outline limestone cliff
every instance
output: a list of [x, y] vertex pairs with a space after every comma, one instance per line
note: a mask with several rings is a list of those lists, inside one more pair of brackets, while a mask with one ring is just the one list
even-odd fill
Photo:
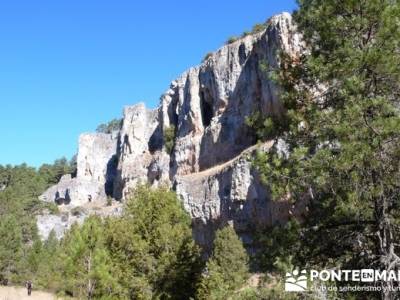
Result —
[[[61, 197], [72, 207], [90, 201], [104, 201], [107, 194], [118, 200], [125, 200], [137, 184], [147, 182], [155, 186], [164, 183], [175, 189], [193, 220], [195, 240], [203, 246], [209, 246], [216, 228], [228, 223], [233, 225], [244, 241], [251, 243], [251, 233], [255, 228], [285, 221], [289, 214], [300, 213], [301, 208], [291, 207], [287, 202], [273, 202], [269, 197], [267, 188], [261, 184], [257, 174], [251, 167], [250, 158], [257, 147], [255, 134], [245, 123], [246, 117], [258, 111], [266, 115], [279, 113], [282, 109], [279, 100], [279, 89], [260, 66], [278, 67], [280, 51], [295, 57], [303, 51], [303, 45], [289, 14], [285, 13], [270, 18], [264, 31], [248, 35], [222, 47], [211, 55], [201, 64], [183, 73], [161, 97], [158, 109], [148, 110], [143, 103], [124, 108], [122, 129], [114, 135], [95, 134], [81, 136], [78, 155], [78, 173], [76, 178], [63, 178], [58, 185], [50, 188], [41, 198], [47, 201], [54, 201]], [[167, 153], [163, 134], [169, 127], [174, 129], [174, 146], [171, 153]], [[272, 146], [272, 142], [261, 146], [266, 151]]]
[[73, 178], [69, 175], [63, 176], [58, 184], [49, 188], [44, 194], [40, 196], [41, 201], [54, 202], [58, 204], [65, 204], [73, 206], [78, 206], [87, 202], [96, 201], [105, 202], [107, 194], [111, 196], [113, 191], [113, 185], [116, 169], [117, 159], [116, 155], [118, 139], [118, 134], [112, 134], [95, 133], [91, 134], [82, 134], [79, 139], [77, 162], [77, 176]]

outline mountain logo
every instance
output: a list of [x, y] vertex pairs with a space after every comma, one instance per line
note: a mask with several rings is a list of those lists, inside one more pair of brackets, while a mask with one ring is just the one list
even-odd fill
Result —
[[289, 272], [286, 273], [285, 284], [285, 291], [290, 292], [302, 292], [307, 290], [307, 274], [306, 270], [303, 270], [299, 271], [298, 269], [294, 269], [291, 273]]

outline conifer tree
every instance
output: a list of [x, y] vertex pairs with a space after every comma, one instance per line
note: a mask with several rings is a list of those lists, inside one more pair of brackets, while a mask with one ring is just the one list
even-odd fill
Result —
[[122, 219], [109, 219], [106, 232], [107, 244], [113, 259], [119, 280], [122, 284], [122, 293], [133, 299], [188, 299], [194, 295], [196, 286], [202, 266], [199, 249], [194, 243], [191, 234], [190, 219], [178, 200], [175, 193], [165, 188], [153, 189], [147, 186], [138, 186], [134, 192], [132, 198], [127, 201]]
[[101, 297], [110, 297], [113, 295], [114, 287], [116, 284], [115, 279], [112, 273], [111, 263], [109, 255], [104, 243], [104, 237], [102, 227], [102, 222], [100, 218], [96, 216], [92, 216], [85, 220], [83, 226], [75, 225], [64, 239], [61, 246], [63, 250], [62, 256], [65, 261], [64, 270], [64, 274], [67, 287], [74, 296], [90, 299]]
[[53, 229], [46, 240], [42, 244], [41, 252], [37, 255], [39, 255], [39, 264], [33, 280], [36, 286], [45, 288], [51, 291], [56, 292], [63, 290], [63, 285], [64, 279], [62, 275], [63, 272], [64, 262], [62, 259], [62, 250], [59, 245], [60, 243], [57, 239], [56, 234]]
[[7, 284], [17, 274], [18, 268], [18, 263], [21, 259], [23, 254], [22, 252], [23, 240], [22, 234], [17, 221], [14, 216], [10, 215], [5, 216], [1, 216], [0, 221], [0, 283]]
[[[399, 144], [400, 132], [399, 98], [400, 92], [400, 5], [399, 1], [383, 0], [354, 1], [349, 0], [299, 0], [299, 9], [294, 16], [300, 30], [303, 34], [308, 50], [300, 57], [282, 56], [281, 69], [277, 71], [278, 80], [282, 88], [282, 98], [287, 112], [268, 123], [276, 125], [273, 129], [287, 146], [287, 152], [275, 150], [267, 154], [260, 154], [256, 163], [266, 182], [270, 185], [275, 199], [288, 197], [293, 201], [309, 201], [309, 212], [303, 232], [304, 240], [303, 263], [389, 270], [398, 269], [400, 264], [398, 240], [399, 236], [400, 148]], [[384, 299], [392, 299], [393, 293], [383, 292]]]
[[248, 257], [242, 243], [233, 228], [229, 226], [227, 226], [217, 231], [213, 245], [213, 252], [208, 262], [197, 292], [197, 299], [226, 299], [233, 294], [234, 290], [239, 290], [245, 283], [248, 276]]

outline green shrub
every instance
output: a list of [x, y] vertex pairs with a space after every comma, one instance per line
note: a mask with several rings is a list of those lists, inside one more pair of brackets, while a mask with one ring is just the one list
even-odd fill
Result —
[[58, 215], [60, 213], [58, 205], [57, 205], [54, 203], [45, 202], [42, 204], [43, 210], [46, 210], [47, 209], [50, 214]]
[[261, 112], [257, 111], [251, 115], [246, 117], [245, 119], [245, 123], [251, 130], [256, 136], [258, 140], [264, 141], [274, 137], [276, 133], [276, 128], [275, 124], [274, 119], [273, 117], [268, 117], [264, 116]]
[[293, 255], [299, 251], [300, 235], [300, 224], [295, 220], [291, 220], [284, 225], [281, 225], [268, 228], [256, 234], [257, 245], [260, 245], [263, 250], [256, 255], [257, 265], [264, 271], [277, 271], [279, 272], [288, 271], [292, 263]]
[[239, 289], [245, 284], [249, 275], [248, 270], [249, 259], [241, 241], [232, 227], [228, 226], [217, 231], [213, 246], [214, 246], [212, 254], [208, 262], [206, 271], [200, 283], [197, 293], [197, 299], [201, 300], [212, 299], [227, 299], [233, 295], [235, 290]]
[[226, 44], [231, 44], [237, 41], [239, 39], [237, 38], [239, 37], [234, 36], [230, 37], [227, 41]]
[[116, 275], [117, 281], [130, 293], [130, 299], [189, 299], [194, 296], [195, 290], [203, 265], [200, 259], [200, 253], [192, 238], [191, 219], [182, 206], [175, 193], [166, 188], [153, 189], [147, 186], [138, 186], [131, 197], [126, 203], [123, 216], [119, 218], [110, 218], [106, 227], [105, 234], [109, 251], [112, 255], [112, 259], [117, 270]]
[[252, 29], [252, 32], [253, 34], [261, 32], [266, 29], [267, 25], [264, 23], [258, 23], [254, 25]]
[[175, 141], [176, 132], [175, 127], [176, 126], [172, 125], [171, 126], [164, 129], [164, 135], [163, 133], [164, 139], [164, 145], [166, 152], [170, 154], [172, 151], [174, 147]]
[[122, 127], [122, 119], [114, 119], [106, 123], [101, 124], [96, 128], [96, 132], [101, 133], [105, 133], [109, 134], [115, 131], [119, 131]]
[[106, 205], [108, 206], [112, 206], [112, 197], [108, 196], [107, 196]]
[[71, 209], [71, 214], [74, 216], [78, 216], [83, 215], [87, 213], [85, 209], [83, 207], [77, 206], [78, 207], [73, 207], [75, 208]]
[[213, 53], [212, 52], [208, 52], [210, 53], [207, 53], [204, 57], [202, 61], [203, 62], [207, 61], [208, 59], [212, 57]]
[[244, 31], [246, 32], [243, 32], [241, 36], [242, 38], [247, 36], [251, 34], [252, 33], [248, 31]]

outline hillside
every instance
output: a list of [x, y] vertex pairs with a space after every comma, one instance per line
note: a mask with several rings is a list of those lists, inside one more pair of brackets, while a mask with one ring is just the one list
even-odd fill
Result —
[[[111, 133], [85, 133], [80, 136], [77, 163], [77, 178], [65, 177], [41, 196], [42, 201], [61, 202], [64, 211], [93, 202], [106, 204], [107, 196], [122, 201], [128, 198], [138, 183], [148, 183], [154, 186], [166, 184], [174, 188], [193, 220], [195, 240], [203, 246], [210, 247], [215, 230], [227, 224], [241, 224], [235, 227], [239, 235], [248, 235], [254, 226], [265, 226], [285, 222], [289, 215], [290, 205], [283, 203], [273, 204], [265, 188], [252, 168], [247, 155], [255, 152], [257, 138], [255, 133], [246, 123], [246, 118], [259, 111], [266, 115], [278, 114], [282, 110], [276, 85], [262, 70], [262, 66], [277, 67], [279, 63], [279, 55], [282, 51], [293, 57], [299, 56], [303, 46], [289, 13], [283, 13], [271, 18], [263, 29], [228, 43], [207, 57], [201, 65], [191, 68], [170, 84], [170, 88], [161, 97], [159, 108], [150, 111], [142, 104], [125, 107], [121, 128]], [[62, 219], [50, 215], [40, 217], [39, 228], [44, 239], [53, 227], [60, 233], [78, 219], [72, 216]], [[203, 178], [189, 183], [185, 184], [189, 178]], [[168, 154], [166, 143], [173, 145]], [[172, 136], [164, 134], [169, 130]], [[218, 170], [218, 176], [212, 176]]]

